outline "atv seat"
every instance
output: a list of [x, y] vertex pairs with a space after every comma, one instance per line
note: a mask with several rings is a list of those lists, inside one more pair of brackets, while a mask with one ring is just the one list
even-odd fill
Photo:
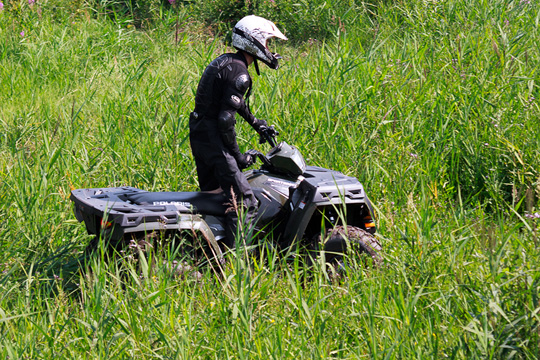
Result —
[[224, 193], [206, 192], [139, 192], [126, 195], [126, 199], [137, 205], [181, 205], [191, 210], [192, 212], [217, 216], [224, 216], [226, 211], [231, 206], [227, 205], [228, 200]]

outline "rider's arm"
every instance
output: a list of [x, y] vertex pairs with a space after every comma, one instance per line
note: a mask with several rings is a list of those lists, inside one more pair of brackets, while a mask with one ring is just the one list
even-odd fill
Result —
[[251, 87], [251, 79], [246, 71], [241, 71], [233, 75], [228, 79], [226, 79], [227, 85], [224, 90], [223, 102], [222, 104], [224, 108], [231, 107], [236, 112], [259, 133], [262, 126], [267, 126], [266, 121], [258, 119], [252, 114], [244, 98], [246, 91]]
[[223, 95], [220, 104], [220, 111], [218, 115], [218, 128], [224, 144], [234, 157], [240, 168], [244, 168], [250, 165], [246, 155], [241, 153], [237, 144], [235, 126], [236, 122], [235, 115], [238, 112], [241, 116], [245, 118], [248, 123], [257, 130], [259, 123], [257, 119], [253, 116], [246, 105], [243, 97], [251, 81], [248, 74], [239, 73], [238, 75], [223, 79]]

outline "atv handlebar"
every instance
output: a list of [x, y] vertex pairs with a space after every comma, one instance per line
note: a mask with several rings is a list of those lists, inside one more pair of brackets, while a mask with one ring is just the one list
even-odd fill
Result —
[[[259, 130], [259, 144], [263, 144], [267, 141], [273, 149], [277, 146], [276, 138], [279, 133], [275, 130], [274, 126], [262, 126]], [[252, 149], [247, 151], [247, 153], [255, 158], [259, 158], [262, 162], [265, 167], [271, 167], [271, 164], [269, 160], [266, 155], [261, 152], [257, 150]]]
[[259, 143], [262, 144], [267, 141], [271, 146], [273, 148], [278, 145], [275, 139], [278, 134], [279, 136], [279, 134], [272, 125], [267, 127], [265, 126], [259, 133], [260, 136]]
[[257, 150], [251, 149], [246, 152], [248, 153], [255, 158], [259, 158], [265, 166], [271, 166], [271, 164], [268, 158], [264, 154]]

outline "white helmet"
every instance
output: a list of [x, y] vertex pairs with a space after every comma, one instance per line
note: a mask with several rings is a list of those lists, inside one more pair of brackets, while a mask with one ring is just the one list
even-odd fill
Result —
[[288, 40], [286, 36], [278, 29], [274, 23], [261, 17], [250, 15], [243, 18], [237, 23], [233, 29], [232, 40], [232, 44], [236, 49], [244, 51], [267, 64], [270, 68], [275, 69], [279, 68], [278, 60], [282, 57], [278, 54], [270, 52], [267, 46], [267, 41], [269, 38], [276, 37], [284, 40]]

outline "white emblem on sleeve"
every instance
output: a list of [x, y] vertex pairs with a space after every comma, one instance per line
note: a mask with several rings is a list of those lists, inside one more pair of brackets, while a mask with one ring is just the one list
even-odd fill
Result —
[[232, 95], [231, 97], [231, 101], [238, 106], [239, 105], [241, 101], [239, 97], [235, 95]]

